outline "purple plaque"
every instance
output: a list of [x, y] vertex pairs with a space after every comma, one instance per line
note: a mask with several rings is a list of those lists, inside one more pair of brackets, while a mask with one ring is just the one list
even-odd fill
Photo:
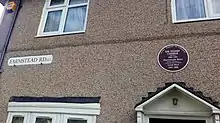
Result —
[[170, 72], [176, 72], [181, 70], [185, 68], [187, 65], [189, 61], [189, 56], [187, 51], [186, 50], [186, 49], [179, 45], [175, 44], [170, 44], [172, 45], [168, 45], [161, 49], [158, 55], [158, 62], [161, 67], [166, 70]]

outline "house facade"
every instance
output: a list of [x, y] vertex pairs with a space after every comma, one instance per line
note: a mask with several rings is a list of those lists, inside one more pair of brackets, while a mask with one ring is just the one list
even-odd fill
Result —
[[[217, 0], [199, 0], [195, 1], [185, 0], [75, 0], [10, 0], [8, 1], [3, 1], [5, 8], [3, 17], [0, 28], [4, 33], [0, 34], [2, 42], [0, 43], [2, 64], [0, 78], [0, 94], [1, 98], [0, 105], [0, 122], [3, 123], [53, 123], [57, 122], [80, 123], [149, 123], [172, 122], [215, 123], [219, 123], [219, 116], [220, 112], [217, 102], [220, 101], [220, 86], [219, 82], [220, 78], [219, 74], [220, 68], [220, 31], [219, 27], [220, 21], [220, 11], [218, 7], [220, 4]], [[158, 62], [158, 58], [161, 51], [172, 44], [176, 44], [184, 48], [187, 53], [188, 58], [186, 63], [180, 71], [166, 70]], [[43, 60], [34, 61], [34, 58], [44, 58], [42, 57], [50, 58], [47, 62]]]

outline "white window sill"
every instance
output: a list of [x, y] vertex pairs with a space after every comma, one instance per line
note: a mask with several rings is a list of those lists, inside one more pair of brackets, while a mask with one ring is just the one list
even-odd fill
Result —
[[213, 17], [211, 18], [203, 18], [195, 19], [181, 20], [173, 20], [173, 23], [176, 24], [181, 23], [194, 22], [202, 21], [215, 20], [220, 19], [220, 17]]
[[75, 31], [77, 32], [73, 32], [59, 33], [55, 33], [43, 34], [39, 34], [34, 37], [36, 38], [47, 37], [60, 36], [65, 35], [78, 34], [82, 34], [86, 32], [84, 31]]

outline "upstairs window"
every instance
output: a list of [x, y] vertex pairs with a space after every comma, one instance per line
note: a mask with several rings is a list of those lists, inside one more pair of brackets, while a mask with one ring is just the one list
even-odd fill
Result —
[[60, 35], [64, 34], [77, 33], [81, 33], [85, 32], [86, 28], [86, 24], [88, 11], [88, 4], [89, 0], [46, 0], [44, 8], [41, 19], [40, 25], [38, 31], [38, 36]]
[[220, 0], [172, 0], [172, 12], [173, 22], [176, 23], [181, 22], [196, 21], [203, 20], [216, 19], [220, 18]]

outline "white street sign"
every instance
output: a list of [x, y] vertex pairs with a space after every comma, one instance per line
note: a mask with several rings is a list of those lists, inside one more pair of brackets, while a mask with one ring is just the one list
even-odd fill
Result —
[[8, 66], [13, 66], [26, 65], [41, 64], [51, 64], [53, 59], [53, 56], [51, 55], [42, 55], [40, 56], [33, 56], [17, 57], [13, 57], [8, 60]]

